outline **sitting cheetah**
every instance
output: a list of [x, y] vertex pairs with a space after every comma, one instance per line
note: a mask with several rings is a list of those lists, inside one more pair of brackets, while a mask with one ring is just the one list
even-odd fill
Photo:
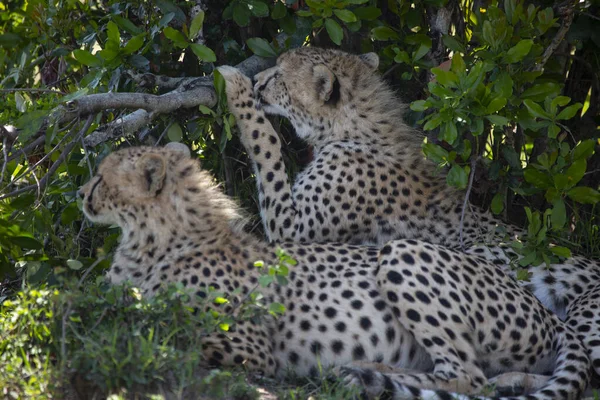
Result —
[[[316, 244], [280, 243], [280, 247], [298, 262], [290, 269], [288, 286], [270, 286], [262, 290], [267, 302], [280, 302], [288, 308], [282, 317], [238, 322], [229, 332], [208, 337], [202, 350], [207, 360], [219, 365], [243, 365], [250, 370], [277, 376], [289, 368], [300, 376], [318, 372], [319, 367], [337, 366], [348, 384], [361, 384], [369, 397], [384, 395], [394, 399], [448, 399], [451, 392], [477, 394], [491, 381], [501, 388], [517, 383], [525, 387], [530, 381], [539, 391], [522, 399], [577, 399], [585, 387], [591, 365], [585, 351], [570, 329], [495, 265], [482, 258], [416, 240], [396, 240], [379, 249], [342, 244]], [[235, 305], [256, 286], [261, 273], [252, 262], [259, 259], [275, 264], [277, 245], [260, 241], [241, 230], [236, 205], [216, 188], [211, 177], [179, 146], [164, 148], [139, 147], [119, 150], [106, 157], [95, 176], [79, 190], [85, 215], [94, 222], [120, 225], [123, 234], [107, 276], [112, 283], [130, 281], [150, 296], [168, 282], [179, 282], [203, 298], [209, 286], [227, 294], [230, 304], [209, 306], [235, 315]], [[538, 375], [554, 370], [552, 378]]]
[[[358, 56], [335, 50], [301, 48], [280, 55], [276, 66], [256, 75], [254, 89], [249, 79], [232, 67], [218, 68], [226, 81], [229, 107], [236, 117], [242, 141], [255, 167], [261, 216], [269, 239], [308, 242], [336, 241], [354, 244], [381, 246], [392, 239], [412, 238], [460, 249], [459, 222], [465, 193], [447, 186], [443, 175], [432, 175], [435, 166], [424, 158], [421, 151], [422, 136], [404, 124], [402, 117], [403, 109], [390, 89], [377, 74], [378, 58], [374, 52]], [[563, 317], [578, 314], [579, 318], [570, 317], [570, 323], [582, 333], [600, 330], [600, 292], [591, 291], [600, 280], [600, 262], [576, 256], [550, 268], [534, 268], [532, 282], [525, 284], [549, 309]], [[495, 233], [499, 224], [512, 236], [520, 232], [518, 228], [504, 224], [487, 212], [469, 206], [465, 213], [464, 242], [468, 252], [484, 256], [510, 271], [508, 255], [517, 255], [498, 246], [484, 248], [475, 244], [499, 243], [502, 238]], [[265, 112], [289, 118], [298, 136], [314, 146], [314, 159], [296, 178], [291, 187], [285, 169], [278, 136], [265, 116]], [[600, 375], [600, 340], [587, 342], [596, 370]], [[587, 292], [589, 310], [581, 309], [583, 302], [573, 302]]]

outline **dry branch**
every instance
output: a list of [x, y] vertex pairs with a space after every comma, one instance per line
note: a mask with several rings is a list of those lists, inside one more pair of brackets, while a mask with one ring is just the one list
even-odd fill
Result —
[[[148, 84], [163, 82], [172, 87], [179, 80], [178, 86], [173, 90], [162, 95], [155, 95], [143, 93], [115, 93], [95, 94], [81, 97], [68, 106], [71, 111], [75, 110], [79, 116], [83, 116], [99, 112], [108, 109], [137, 109], [136, 111], [99, 128], [84, 139], [85, 146], [92, 147], [109, 140], [130, 135], [147, 125], [158, 115], [170, 113], [182, 108], [189, 108], [201, 105], [212, 107], [216, 104], [217, 99], [212, 82], [212, 76], [193, 78], [171, 78], [145, 74], [134, 76]], [[264, 58], [254, 55], [235, 66], [245, 74], [251, 77], [265, 69], [274, 65], [275, 60]], [[277, 38], [281, 41], [285, 38]]]

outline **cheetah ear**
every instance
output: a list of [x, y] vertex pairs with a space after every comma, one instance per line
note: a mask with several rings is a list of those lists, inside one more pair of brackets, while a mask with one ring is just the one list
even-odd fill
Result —
[[316, 91], [319, 98], [323, 103], [327, 102], [330, 98], [334, 89], [334, 87], [337, 81], [335, 76], [331, 70], [326, 66], [321, 64], [313, 67], [313, 71], [314, 79], [316, 86]]
[[363, 54], [358, 57], [365, 63], [373, 70], [377, 70], [377, 69], [379, 65], [379, 57], [376, 53], [372, 52], [371, 52]]
[[170, 142], [164, 146], [165, 148], [170, 150], [179, 152], [186, 156], [187, 158], [191, 158], [191, 154], [190, 150], [185, 144], [177, 142]]
[[162, 155], [154, 153], [149, 153], [143, 155], [136, 163], [136, 167], [141, 173], [143, 175], [144, 187], [150, 195], [154, 196], [158, 195], [163, 187], [166, 177], [166, 161]]

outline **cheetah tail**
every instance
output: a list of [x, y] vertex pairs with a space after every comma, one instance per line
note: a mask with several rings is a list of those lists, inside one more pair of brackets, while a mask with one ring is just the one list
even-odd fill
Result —
[[343, 368], [360, 380], [365, 393], [368, 398], [374, 398], [394, 400], [411, 400], [415, 399], [428, 400], [552, 400], [560, 399], [575, 400], [580, 398], [590, 379], [591, 363], [582, 345], [570, 331], [563, 330], [554, 344], [556, 353], [555, 368], [553, 375], [536, 391], [529, 395], [506, 397], [490, 397], [459, 394], [437, 390], [421, 389], [395, 381], [393, 376], [375, 370], [359, 368]]

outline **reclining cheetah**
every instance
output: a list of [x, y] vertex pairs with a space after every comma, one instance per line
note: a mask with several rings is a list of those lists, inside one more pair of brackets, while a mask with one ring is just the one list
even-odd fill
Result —
[[[448, 399], [448, 391], [475, 395], [488, 384], [488, 377], [508, 372], [491, 381], [501, 387], [530, 382], [541, 390], [522, 399], [577, 399], [587, 383], [590, 366], [585, 350], [570, 329], [496, 266], [479, 257], [414, 240], [396, 240], [379, 249], [341, 244], [300, 244], [289, 242], [279, 245], [298, 262], [290, 271], [288, 287], [271, 286], [262, 290], [266, 300], [283, 303], [288, 310], [278, 320], [268, 315], [263, 321], [241, 321], [226, 334], [217, 334], [206, 339], [203, 352], [209, 361], [223, 365], [243, 365], [250, 370], [276, 376], [289, 368], [300, 375], [315, 373], [318, 367], [338, 366], [348, 383], [362, 385], [370, 398], [384, 394], [393, 399]], [[203, 298], [209, 286], [227, 294], [230, 304], [209, 306], [235, 315], [235, 305], [256, 286], [261, 273], [253, 265], [254, 260], [261, 259], [268, 263], [276, 262], [276, 245], [262, 242], [239, 229], [236, 205], [215, 187], [211, 176], [200, 169], [197, 161], [182, 155], [182, 149], [141, 147], [119, 150], [106, 157], [95, 176], [79, 190], [86, 216], [94, 222], [120, 225], [123, 234], [107, 276], [114, 284], [129, 280], [150, 296], [168, 282], [180, 282]], [[536, 375], [554, 370], [552, 378]]]
[[[276, 66], [256, 75], [254, 90], [249, 79], [232, 67], [218, 68], [226, 80], [229, 107], [236, 117], [243, 144], [254, 163], [262, 218], [268, 238], [273, 241], [292, 240], [299, 242], [337, 241], [346, 243], [381, 246], [391, 239], [413, 238], [454, 248], [460, 248], [459, 223], [465, 194], [446, 185], [444, 176], [433, 176], [434, 165], [423, 158], [421, 151], [422, 136], [405, 125], [402, 118], [403, 109], [391, 90], [377, 74], [378, 56], [373, 53], [356, 56], [336, 50], [301, 48], [280, 55]], [[585, 339], [596, 369], [600, 375], [600, 339], [590, 340], [587, 331], [600, 332], [600, 288], [595, 287], [600, 280], [600, 262], [576, 256], [546, 270], [544, 266], [533, 270], [533, 279], [527, 286], [547, 307], [569, 321]], [[487, 212], [469, 206], [465, 213], [464, 240], [468, 252], [481, 255], [510, 271], [507, 249], [474, 245], [500, 243], [502, 238], [495, 233], [499, 224], [512, 236], [520, 230], [504, 224]], [[298, 135], [314, 147], [314, 159], [297, 177], [291, 187], [286, 173], [278, 137], [264, 113], [282, 115], [290, 120]], [[581, 309], [584, 303], [573, 301], [586, 294], [588, 309]]]

